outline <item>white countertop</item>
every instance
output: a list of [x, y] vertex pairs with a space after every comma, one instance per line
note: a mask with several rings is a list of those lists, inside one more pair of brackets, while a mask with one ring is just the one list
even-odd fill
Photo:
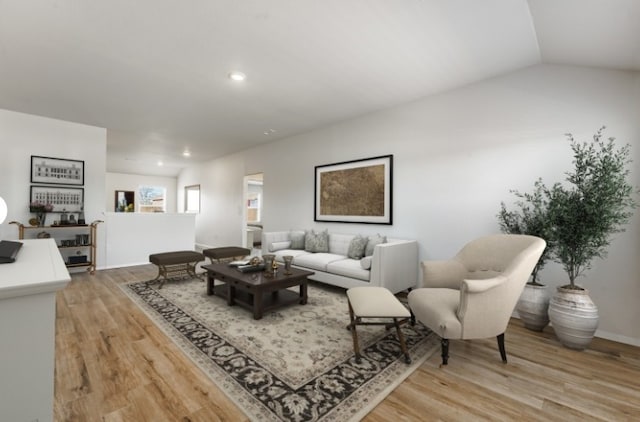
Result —
[[64, 288], [71, 278], [54, 239], [27, 239], [19, 241], [23, 243], [14, 263], [0, 264], [0, 299], [4, 299], [56, 291]]

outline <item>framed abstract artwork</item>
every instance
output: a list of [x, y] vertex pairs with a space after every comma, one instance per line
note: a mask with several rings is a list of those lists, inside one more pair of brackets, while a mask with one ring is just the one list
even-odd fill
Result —
[[342, 222], [347, 223], [392, 224], [392, 191], [393, 155], [386, 155], [377, 157], [316, 166], [315, 170], [314, 205], [314, 221], [323, 222]]

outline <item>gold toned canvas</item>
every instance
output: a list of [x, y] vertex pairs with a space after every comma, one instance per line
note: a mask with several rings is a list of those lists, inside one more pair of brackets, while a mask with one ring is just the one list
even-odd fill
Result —
[[385, 211], [385, 166], [381, 164], [371, 166], [325, 172], [321, 174], [320, 188], [321, 192], [320, 201], [320, 210], [322, 215], [359, 216], [383, 216]]

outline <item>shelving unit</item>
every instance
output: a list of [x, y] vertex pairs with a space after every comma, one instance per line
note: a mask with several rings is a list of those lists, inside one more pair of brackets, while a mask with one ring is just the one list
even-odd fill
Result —
[[[90, 274], [94, 274], [96, 268], [97, 226], [104, 221], [96, 220], [90, 224], [78, 225], [29, 226], [16, 221], [9, 222], [18, 226], [19, 234], [19, 239], [54, 238], [58, 247], [67, 268], [71, 268], [86, 267]], [[76, 262], [71, 258], [85, 256], [88, 249], [89, 255], [85, 261]]]

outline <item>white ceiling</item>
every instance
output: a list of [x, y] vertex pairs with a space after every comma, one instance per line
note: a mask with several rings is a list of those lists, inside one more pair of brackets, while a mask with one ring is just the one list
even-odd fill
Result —
[[[213, 158], [413, 100], [538, 63], [559, 63], [640, 71], [640, 0], [192, 0], [186, 1], [164, 0], [0, 0], [0, 108], [108, 128], [107, 171], [156, 175], [176, 175], [184, 165]], [[235, 69], [247, 74], [246, 82], [232, 82], [227, 74]], [[190, 158], [181, 157], [185, 148], [193, 154]]]

